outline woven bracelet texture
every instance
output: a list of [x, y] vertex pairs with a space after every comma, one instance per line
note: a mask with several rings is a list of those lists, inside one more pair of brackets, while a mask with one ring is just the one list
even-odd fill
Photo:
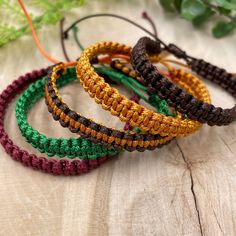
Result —
[[[125, 45], [113, 42], [101, 42], [96, 44], [95, 44], [84, 50], [77, 64], [77, 76], [84, 88], [89, 94], [90, 96], [94, 98], [96, 102], [101, 104], [103, 108], [110, 111], [114, 115], [118, 116], [122, 121], [130, 123], [133, 127], [138, 127], [145, 131], [155, 134], [157, 133], [163, 136], [169, 135], [176, 136], [186, 136], [198, 130], [201, 126], [199, 122], [186, 119], [168, 117], [164, 115], [153, 112], [140, 105], [136, 104], [125, 97], [119, 94], [118, 90], [110, 87], [107, 83], [105, 83], [103, 78], [98, 75], [92, 67], [90, 62], [94, 56], [98, 54], [113, 53], [124, 54], [130, 56], [131, 48]], [[201, 84], [200, 80], [198, 84]], [[208, 102], [207, 98], [206, 102]]]
[[[190, 92], [191, 94], [195, 94], [197, 93], [199, 97], [202, 97], [202, 100], [208, 100], [209, 104], [211, 101], [210, 96], [208, 91], [203, 83], [199, 83], [199, 79], [191, 74], [187, 73], [183, 70], [179, 69], [175, 69], [169, 65], [168, 64], [169, 77], [172, 81], [173, 82], [180, 85], [180, 87], [185, 88], [185, 90]], [[111, 62], [111, 67], [118, 71], [130, 76], [137, 81], [141, 82], [142, 78], [136, 74], [135, 70], [134, 70], [121, 63], [119, 60], [115, 60]], [[153, 92], [151, 92], [152, 96], [150, 96], [150, 104], [157, 101], [156, 100], [157, 98], [161, 99], [157, 96], [153, 96]], [[182, 77], [186, 77], [189, 78], [185, 81]], [[163, 109], [166, 109], [166, 106], [164, 106]], [[162, 101], [166, 103], [166, 102], [167, 101], [163, 100]], [[154, 95], [156, 95], [155, 92]], [[187, 85], [188, 87], [185, 86]]]
[[[182, 89], [160, 74], [158, 70], [151, 62], [148, 57], [148, 54], [152, 54], [160, 49], [160, 44], [157, 42], [147, 37], [143, 37], [136, 44], [132, 51], [131, 61], [132, 65], [145, 84], [150, 88], [150, 91], [154, 92], [161, 98], [166, 100], [169, 106], [173, 107], [178, 111], [186, 115], [190, 119], [198, 121], [202, 123], [206, 123], [212, 126], [215, 125], [229, 125], [236, 117], [236, 105], [230, 109], [223, 109], [219, 107], [216, 107], [206, 101], [199, 99]], [[205, 61], [190, 57], [186, 53], [176, 46], [172, 44], [163, 49], [173, 54], [177, 57], [185, 60], [192, 70], [198, 74], [218, 84], [229, 92], [236, 98], [236, 77], [222, 69], [205, 62]]]
[[[115, 67], [121, 65], [122, 66], [122, 70], [118, 70], [115, 68], [115, 70], [102, 66], [98, 67], [96, 67], [96, 71], [101, 73], [104, 78], [104, 75], [109, 77], [109, 79], [119, 84], [121, 84], [132, 91], [133, 93], [137, 95], [139, 99], [143, 100], [153, 107], [158, 112], [168, 116], [176, 116], [176, 114], [172, 111], [170, 109], [167, 104], [165, 100], [161, 100], [156, 94], [153, 94], [148, 92], [148, 88], [139, 83], [139, 78], [134, 77], [132, 72], [136, 73], [130, 69], [122, 64], [121, 64], [119, 60], [115, 60], [110, 63], [112, 68], [112, 63], [113, 65], [115, 62]], [[133, 99], [137, 102], [138, 104], [137, 99]], [[125, 71], [126, 73], [123, 72]]]
[[[147, 144], [152, 145], [152, 142], [146, 138], [154, 137], [154, 135], [148, 134], [141, 134], [143, 133], [136, 134], [130, 133], [128, 134], [124, 132], [114, 130], [95, 123], [90, 119], [83, 117], [81, 119], [81, 115], [71, 110], [62, 100], [58, 93], [55, 82], [59, 76], [58, 77], [58, 72], [62, 72], [65, 68], [62, 64], [55, 66], [52, 70], [52, 74], [48, 76], [48, 83], [46, 83], [46, 100], [55, 119], [59, 120], [62, 126], [69, 127], [72, 132], [78, 132], [83, 135], [95, 142], [104, 142], [102, 143], [114, 146], [115, 148], [119, 148], [125, 145], [123, 148], [127, 150], [132, 151], [136, 149], [140, 151], [145, 150], [147, 146], [142, 146]], [[206, 94], [209, 96], [207, 91], [204, 86], [200, 83], [198, 79], [186, 73], [175, 73], [177, 74], [172, 76], [176, 76], [176, 81], [182, 85], [186, 89], [188, 89], [196, 95], [200, 97]], [[125, 140], [120, 140], [120, 137], [126, 138], [129, 138], [128, 142]], [[139, 141], [131, 137], [133, 136], [139, 137]], [[154, 148], [151, 145], [148, 149]], [[115, 135], [119, 134], [118, 139]], [[144, 143], [143, 140], [147, 140]], [[133, 147], [130, 145], [134, 145]]]
[[92, 142], [99, 143], [105, 146], [113, 147], [117, 149], [124, 149], [130, 151], [138, 150], [139, 151], [152, 150], [165, 144], [169, 142], [174, 137], [170, 136], [163, 138], [158, 134], [138, 133], [131, 131], [121, 131], [109, 128], [101, 124], [95, 123], [92, 119], [88, 119], [84, 117], [80, 114], [70, 109], [60, 96], [56, 84], [56, 82], [62, 72], [66, 69], [63, 64], [56, 64], [51, 70], [48, 74], [47, 79], [45, 86], [45, 97], [46, 103], [55, 120], [59, 120], [60, 124], [64, 127], [69, 127], [70, 130], [75, 133], [79, 133], [83, 137], [92, 141]]
[[[85, 139], [81, 138], [72, 138], [68, 139], [62, 138], [48, 138], [43, 134], [41, 134], [30, 126], [27, 120], [28, 113], [31, 108], [40, 98], [44, 96], [44, 87], [46, 78], [44, 76], [42, 79], [38, 78], [36, 82], [30, 85], [22, 94], [17, 101], [16, 106], [16, 117], [18, 125], [21, 131], [22, 136], [35, 148], [42, 153], [44, 153], [51, 157], [52, 156], [67, 157], [71, 159], [78, 157], [78, 158], [83, 159], [89, 158], [90, 159], [95, 159], [99, 157], [103, 157], [107, 155], [115, 155], [119, 153], [119, 151], [112, 149], [105, 148], [101, 145], [93, 143]], [[75, 69], [73, 68], [68, 68], [68, 72], [61, 77], [57, 82], [57, 86], [60, 87], [65, 85], [75, 80], [76, 76]]]
[[93, 160], [86, 159], [82, 160], [76, 160], [70, 161], [66, 159], [57, 160], [55, 159], [48, 159], [44, 157], [38, 157], [34, 154], [30, 154], [26, 151], [15, 145], [8, 135], [4, 128], [4, 120], [6, 112], [8, 106], [15, 97], [20, 93], [30, 84], [34, 82], [39, 78], [47, 74], [47, 69], [42, 69], [37, 71], [32, 71], [32, 72], [20, 77], [7, 87], [0, 95], [0, 142], [6, 152], [10, 155], [12, 159], [21, 163], [25, 166], [48, 173], [56, 175], [77, 175], [88, 172], [93, 169], [98, 167], [112, 157], [108, 156], [101, 157]]

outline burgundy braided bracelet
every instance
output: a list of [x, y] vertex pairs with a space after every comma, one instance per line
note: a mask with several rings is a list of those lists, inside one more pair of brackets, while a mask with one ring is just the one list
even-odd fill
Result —
[[86, 160], [77, 160], [69, 161], [65, 159], [55, 160], [57, 159], [49, 159], [42, 157], [37, 157], [36, 155], [30, 154], [26, 151], [21, 149], [16, 145], [13, 142], [9, 137], [4, 128], [4, 120], [7, 108], [10, 102], [23, 90], [30, 84], [43, 76], [47, 74], [47, 69], [42, 69], [37, 71], [33, 71], [23, 76], [21, 76], [5, 89], [0, 95], [0, 142], [5, 150], [11, 157], [13, 160], [21, 162], [25, 166], [48, 173], [56, 175], [77, 175], [88, 172], [93, 169], [96, 168], [112, 157], [108, 156], [102, 157], [92, 160], [84, 159]]
[[[236, 117], [236, 105], [230, 109], [223, 109], [220, 107], [215, 107], [214, 105], [202, 102], [189, 93], [185, 91], [160, 74], [158, 70], [150, 61], [147, 55], [158, 52], [162, 50], [159, 42], [153, 40], [147, 37], [143, 37], [138, 42], [133, 49], [131, 60], [134, 68], [142, 78], [145, 85], [148, 85], [150, 91], [155, 92], [161, 99], [165, 99], [167, 101], [168, 105], [173, 107], [178, 111], [187, 115], [191, 119], [196, 120], [202, 123], [206, 123], [210, 125], [229, 125]], [[209, 80], [218, 84], [229, 92], [236, 98], [236, 77], [224, 70], [198, 59], [189, 56], [179, 48], [173, 44], [168, 45], [163, 48], [177, 57], [185, 60], [192, 70]]]

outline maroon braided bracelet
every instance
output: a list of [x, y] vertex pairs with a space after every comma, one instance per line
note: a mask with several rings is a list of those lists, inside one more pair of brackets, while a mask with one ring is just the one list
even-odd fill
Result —
[[86, 159], [82, 160], [77, 160], [69, 161], [65, 159], [55, 160], [57, 159], [48, 159], [44, 157], [37, 157], [36, 155], [30, 154], [26, 151], [21, 149], [16, 145], [13, 142], [9, 137], [4, 128], [4, 120], [7, 108], [9, 104], [18, 94], [24, 90], [27, 86], [43, 76], [47, 75], [47, 69], [42, 69], [37, 71], [33, 71], [23, 76], [21, 76], [5, 89], [0, 95], [0, 142], [5, 150], [11, 157], [14, 160], [20, 162], [25, 166], [30, 167], [37, 170], [55, 175], [78, 175], [89, 172], [91, 170], [96, 168], [109, 159], [113, 158], [110, 156], [101, 157], [93, 160]]

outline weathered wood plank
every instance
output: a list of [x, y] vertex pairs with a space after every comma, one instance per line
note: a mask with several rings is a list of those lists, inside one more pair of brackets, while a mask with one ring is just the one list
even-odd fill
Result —
[[[227, 127], [211, 127], [205, 126], [198, 132], [192, 136], [184, 139], [179, 138], [168, 146], [154, 152], [134, 153], [123, 153], [120, 158], [111, 161], [97, 170], [85, 176], [64, 178], [51, 176], [27, 169], [14, 162], [0, 149], [0, 180], [1, 184], [0, 193], [0, 235], [146, 235], [236, 235], [236, 227], [236, 125], [233, 124]], [[209, 32], [197, 31], [188, 23], [178, 18], [171, 16], [164, 15], [157, 1], [148, 0], [116, 1], [94, 1], [89, 2], [88, 6], [70, 15], [67, 20], [68, 24], [73, 20], [92, 12], [115, 12], [125, 15], [150, 28], [147, 22], [140, 18], [141, 11], [147, 9], [154, 18], [158, 26], [159, 36], [169, 42], [174, 42], [191, 51], [193, 55], [205, 58], [225, 68], [233, 70], [235, 58], [234, 50], [236, 36], [229, 37], [219, 41], [213, 39]], [[47, 66], [48, 62], [42, 58], [29, 37], [25, 37], [0, 49], [1, 72], [0, 77], [0, 91], [8, 84], [19, 75], [31, 70]], [[143, 33], [123, 22], [106, 18], [93, 20], [80, 25], [80, 37], [85, 46], [100, 40], [116, 40], [133, 45]], [[61, 90], [64, 98], [76, 109], [114, 126], [122, 127], [118, 119], [113, 119], [89, 98], [77, 83]], [[70, 132], [60, 127], [58, 123], [52, 120], [45, 107], [44, 102], [40, 101], [30, 114], [29, 120], [32, 125], [50, 136], [67, 137], [71, 136]], [[40, 35], [43, 45], [50, 54], [58, 58], [63, 58], [59, 44], [58, 30], [53, 27], [47, 27]], [[34, 153], [38, 153], [22, 139], [15, 122], [13, 105], [7, 115], [6, 127], [14, 141]], [[216, 105], [227, 107], [236, 103], [232, 98], [211, 84], [207, 83]], [[72, 41], [67, 43], [71, 58], [77, 58], [79, 54]]]

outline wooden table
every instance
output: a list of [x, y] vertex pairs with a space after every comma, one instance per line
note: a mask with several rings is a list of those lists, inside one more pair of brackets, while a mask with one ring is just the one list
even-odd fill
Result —
[[[202, 129], [190, 137], [178, 139], [162, 149], [153, 151], [126, 153], [86, 175], [78, 177], [59, 177], [41, 173], [22, 166], [18, 163], [11, 160], [0, 146], [0, 235], [51, 235], [159, 235], [213, 235], [236, 235], [236, 127], [235, 123], [225, 127], [211, 127], [204, 125]], [[141, 18], [141, 12], [146, 9], [153, 18], [158, 26], [159, 36], [168, 42], [174, 42], [190, 52], [193, 56], [202, 57], [233, 72], [236, 58], [235, 53], [236, 34], [221, 40], [214, 40], [210, 33], [208, 24], [204, 30], [196, 30], [187, 22], [177, 17], [164, 14], [158, 2], [153, 0], [109, 1], [97, 1], [89, 1], [86, 6], [69, 14], [65, 24], [69, 25], [72, 21], [89, 13], [106, 12], [120, 13], [150, 28], [149, 24]], [[1, 71], [0, 76], [0, 90], [20, 75], [37, 68], [45, 67], [50, 64], [40, 54], [36, 48], [30, 36], [26, 36], [14, 42], [0, 48]], [[79, 35], [85, 46], [101, 40], [114, 40], [134, 45], [138, 38], [144, 35], [141, 31], [121, 21], [108, 18], [85, 21], [80, 27]], [[80, 85], [76, 83], [60, 90], [65, 100], [74, 108], [88, 116], [109, 125], [123, 127], [120, 121], [101, 109], [83, 90]], [[31, 110], [29, 120], [32, 126], [52, 137], [72, 137], [71, 133], [67, 130], [60, 127], [58, 122], [53, 121], [42, 100]], [[39, 34], [40, 38], [45, 49], [55, 57], [64, 61], [59, 41], [58, 25], [45, 27]], [[15, 142], [33, 153], [38, 154], [21, 136], [16, 123], [13, 103], [7, 115], [6, 129]], [[207, 83], [214, 104], [225, 107], [230, 107], [235, 103], [234, 99], [213, 84]], [[80, 53], [72, 39], [67, 44], [71, 58], [77, 58]], [[127, 91], [121, 90], [127, 95]]]

